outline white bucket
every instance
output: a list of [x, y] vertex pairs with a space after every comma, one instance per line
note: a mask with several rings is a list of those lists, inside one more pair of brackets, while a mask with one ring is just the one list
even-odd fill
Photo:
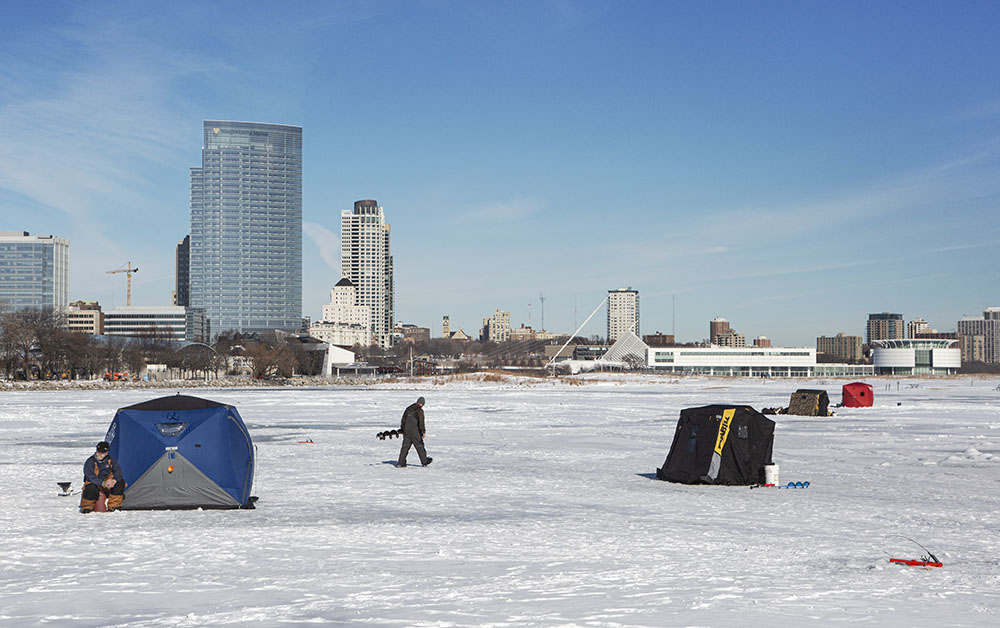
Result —
[[765, 484], [773, 484], [777, 485], [779, 482], [779, 464], [770, 464], [764, 466]]

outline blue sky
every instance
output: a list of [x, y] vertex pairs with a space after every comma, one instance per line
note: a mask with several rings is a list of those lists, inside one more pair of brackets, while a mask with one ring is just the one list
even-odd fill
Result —
[[[703, 340], [711, 318], [722, 316], [749, 339], [763, 334], [781, 345], [813, 345], [817, 335], [863, 334], [868, 312], [893, 311], [950, 332], [959, 318], [999, 304], [1000, 268], [1000, 2], [618, 2], [409, 0], [405, 1], [4, 3], [0, 58], [0, 227], [70, 238], [72, 298], [124, 305], [125, 278], [105, 273], [130, 261], [141, 269], [133, 278], [133, 304], [169, 304], [175, 243], [189, 232], [188, 168], [199, 165], [202, 119], [231, 119], [301, 125], [304, 130], [304, 251], [303, 314], [317, 319], [339, 274], [339, 213], [360, 199], [376, 198], [388, 214], [396, 267], [396, 319], [440, 331], [441, 315], [472, 333], [496, 307], [510, 312], [512, 325], [541, 323], [540, 293], [545, 295], [545, 328], [572, 332], [614, 287], [640, 290], [642, 333], [676, 331], [679, 340]], [[582, 333], [604, 335], [604, 315], [599, 313]]]

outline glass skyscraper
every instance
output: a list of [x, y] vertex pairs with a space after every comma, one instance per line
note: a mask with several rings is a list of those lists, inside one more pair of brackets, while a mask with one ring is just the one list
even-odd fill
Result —
[[68, 306], [69, 290], [69, 244], [67, 240], [50, 235], [44, 236], [31, 236], [27, 231], [0, 231], [0, 305], [7, 309], [38, 308], [64, 309]]
[[301, 328], [302, 266], [302, 128], [298, 126], [228, 121], [204, 121], [202, 166], [190, 169], [190, 306], [205, 309], [213, 335], [228, 330], [246, 332], [278, 329], [293, 331]]

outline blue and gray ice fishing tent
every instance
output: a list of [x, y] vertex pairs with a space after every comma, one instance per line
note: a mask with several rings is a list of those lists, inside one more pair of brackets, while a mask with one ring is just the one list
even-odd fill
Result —
[[156, 399], [119, 409], [110, 425], [106, 438], [110, 445], [110, 454], [118, 460], [128, 485], [124, 496], [123, 509], [245, 508], [252, 508], [256, 498], [250, 498], [254, 469], [254, 449], [248, 430], [234, 406], [195, 397], [178, 395]]

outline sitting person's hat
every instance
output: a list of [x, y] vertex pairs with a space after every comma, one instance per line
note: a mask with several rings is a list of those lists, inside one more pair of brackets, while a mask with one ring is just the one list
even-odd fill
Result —
[[102, 441], [97, 444], [96, 449], [99, 452], [108, 452], [109, 450], [109, 445], [106, 441]]

